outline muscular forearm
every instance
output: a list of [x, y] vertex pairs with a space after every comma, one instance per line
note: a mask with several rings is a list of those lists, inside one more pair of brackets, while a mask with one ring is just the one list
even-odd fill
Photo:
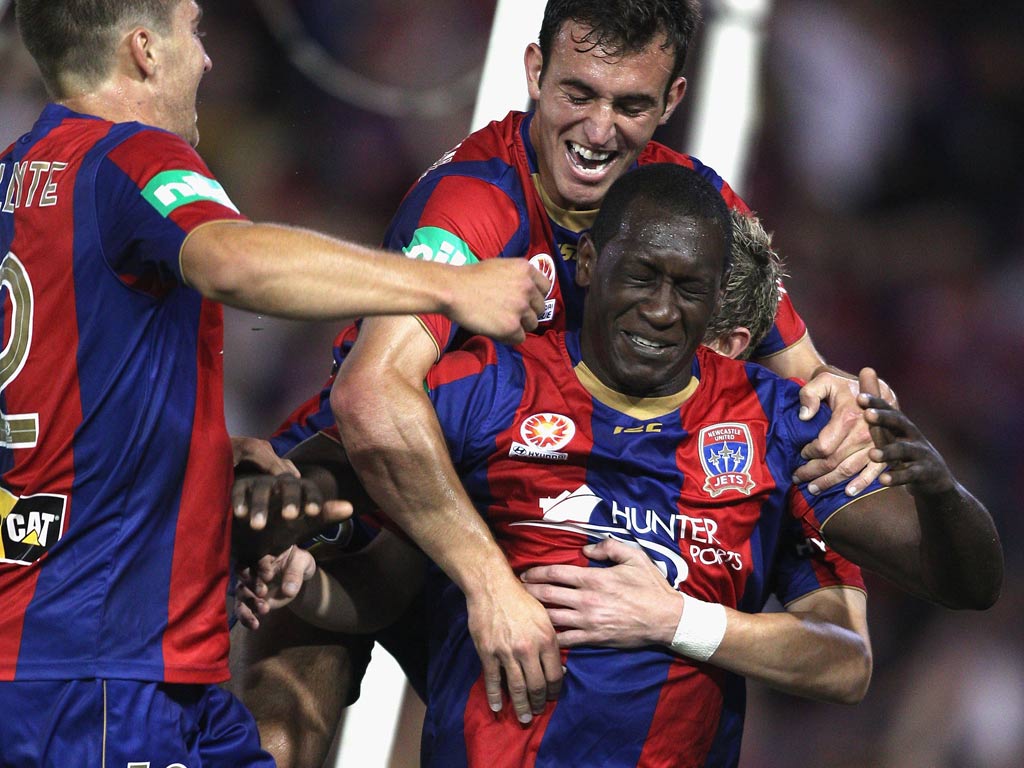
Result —
[[294, 612], [309, 623], [332, 631], [353, 634], [369, 633], [377, 631], [397, 620], [422, 586], [426, 570], [426, 560], [420, 552], [388, 531], [382, 531], [376, 538], [360, 551], [320, 564], [314, 577], [308, 581], [290, 606]]
[[850, 704], [859, 702], [867, 691], [872, 665], [870, 648], [865, 637], [853, 630], [809, 613], [789, 612], [752, 614], [727, 609], [727, 629], [720, 645], [710, 659], [710, 663], [792, 694], [827, 701]]
[[913, 498], [903, 487], [889, 489], [861, 499], [835, 513], [823, 526], [822, 533], [830, 545], [850, 560], [881, 575], [907, 591], [950, 608], [986, 609], [994, 603], [1000, 591], [1003, 573], [1003, 555], [997, 531], [985, 507], [958, 483], [950, 491], [932, 496]]
[[467, 496], [454, 469], [432, 407], [421, 386], [414, 386], [402, 376], [378, 368], [364, 380], [361, 370], [354, 373], [343, 366], [332, 402], [349, 458], [370, 494], [395, 522], [449, 575], [471, 600], [488, 595], [495, 587], [518, 583], [489, 529]]
[[928, 497], [915, 496], [915, 505], [920, 523], [921, 537], [920, 551], [922, 582], [937, 601], [951, 608], [987, 609], [994, 604], [1000, 593], [1003, 575], [1003, 555], [998, 534], [991, 517], [983, 505], [958, 483], [946, 493]]
[[297, 319], [337, 319], [386, 313], [447, 312], [452, 307], [451, 276], [443, 266], [416, 262], [395, 254], [337, 240], [315, 232], [279, 225], [216, 221], [192, 232], [181, 249], [182, 270], [188, 283], [209, 298], [244, 309]]

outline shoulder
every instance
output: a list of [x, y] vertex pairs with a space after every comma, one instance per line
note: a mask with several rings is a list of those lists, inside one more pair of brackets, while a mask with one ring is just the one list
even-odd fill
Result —
[[658, 142], [650, 141], [637, 160], [640, 165], [655, 163], [674, 163], [691, 169], [703, 177], [719, 190], [729, 207], [748, 214], [750, 210], [746, 204], [724, 179], [712, 168], [693, 156], [673, 150]]

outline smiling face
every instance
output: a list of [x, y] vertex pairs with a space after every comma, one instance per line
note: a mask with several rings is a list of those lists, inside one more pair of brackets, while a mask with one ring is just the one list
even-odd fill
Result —
[[567, 20], [554, 38], [546, 67], [539, 47], [531, 44], [525, 56], [530, 96], [537, 103], [529, 134], [537, 153], [541, 183], [554, 204], [569, 210], [590, 210], [597, 209], [612, 183], [629, 169], [652, 137], [657, 126], [668, 119], [683, 96], [686, 80], [678, 77], [669, 85], [675, 54], [660, 47], [664, 40], [662, 36], [638, 52], [609, 55], [604, 49], [582, 42], [590, 28]]
[[692, 357], [715, 310], [720, 295], [727, 246], [722, 231], [709, 220], [689, 215], [667, 216], [655, 200], [640, 198], [629, 204], [617, 233], [597, 255], [593, 240], [586, 234], [579, 244], [577, 281], [588, 288], [581, 340], [583, 360], [602, 383], [623, 394], [640, 397], [660, 397], [681, 391], [689, 382]]
[[160, 82], [159, 99], [159, 126], [177, 134], [194, 146], [198, 144], [199, 137], [196, 105], [198, 88], [203, 75], [211, 69], [213, 63], [206, 52], [201, 39], [200, 25], [202, 10], [194, 0], [181, 0], [174, 9], [169, 31], [159, 37], [161, 56], [159, 67]]

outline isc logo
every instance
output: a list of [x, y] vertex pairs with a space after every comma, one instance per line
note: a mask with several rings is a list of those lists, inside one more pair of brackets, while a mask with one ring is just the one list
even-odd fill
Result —
[[629, 434], [652, 433], [659, 433], [662, 429], [662, 423], [653, 422], [648, 424], [632, 427], [615, 426], [613, 434]]

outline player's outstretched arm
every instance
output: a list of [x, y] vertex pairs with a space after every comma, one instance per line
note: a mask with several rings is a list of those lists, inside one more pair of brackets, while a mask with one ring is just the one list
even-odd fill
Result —
[[482, 661], [489, 704], [495, 712], [502, 707], [502, 674], [519, 720], [527, 723], [558, 691], [563, 673], [554, 631], [542, 606], [526, 593], [465, 492], [451, 462], [436, 414], [421, 385], [436, 356], [435, 346], [414, 317], [367, 320], [336, 380], [330, 399], [349, 457], [370, 494], [395, 522], [402, 527], [466, 594], [470, 630]]
[[[832, 411], [831, 418], [818, 437], [803, 449], [802, 457], [808, 461], [796, 471], [798, 482], [808, 483], [814, 494], [844, 482], [847, 495], [855, 496], [877, 478], [885, 466], [870, 459], [869, 452], [873, 444], [856, 399], [859, 390], [857, 378], [825, 363], [808, 335], [797, 343], [777, 354], [758, 361], [783, 378], [797, 378], [807, 382], [801, 390], [801, 419], [811, 419], [824, 402]], [[897, 405], [895, 394], [885, 382], [880, 380], [881, 396], [893, 405]]]
[[872, 663], [864, 593], [850, 588], [823, 589], [791, 603], [785, 612], [751, 614], [686, 598], [672, 587], [640, 548], [612, 539], [583, 548], [587, 558], [615, 563], [609, 568], [591, 568], [568, 565], [537, 566], [522, 574], [528, 590], [547, 606], [562, 646], [593, 645], [626, 648], [660, 644], [697, 661], [705, 661], [793, 694], [840, 703], [856, 703], [863, 698], [870, 680]]
[[525, 332], [536, 328], [548, 281], [529, 264], [517, 259], [500, 259], [458, 268], [408, 259], [396, 253], [368, 248], [307, 230], [280, 225], [239, 222], [214, 222], [196, 229], [187, 237], [181, 252], [182, 271], [188, 283], [209, 298], [247, 310], [297, 319], [337, 319], [386, 314], [444, 313], [469, 329], [507, 342], [521, 341]]
[[860, 403], [874, 440], [871, 459], [889, 466], [879, 477], [880, 483], [892, 489], [862, 498], [835, 513], [821, 529], [829, 544], [849, 559], [892, 580], [902, 588], [950, 608], [987, 609], [995, 603], [1001, 590], [1004, 561], [998, 533], [987, 509], [954, 477], [940, 454], [907, 416], [880, 398], [877, 375], [869, 368], [860, 372]]

